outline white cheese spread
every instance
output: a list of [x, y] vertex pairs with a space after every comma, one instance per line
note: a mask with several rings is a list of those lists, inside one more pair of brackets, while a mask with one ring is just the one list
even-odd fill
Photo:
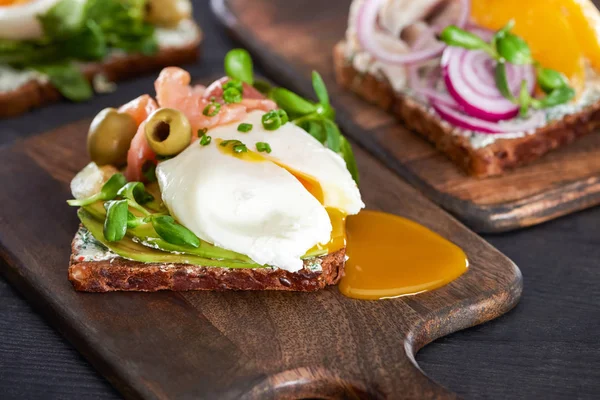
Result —
[[119, 256], [112, 252], [96, 239], [93, 236], [86, 228], [80, 227], [76, 234], [73, 243], [73, 253], [72, 257], [79, 262], [102, 261], [111, 260]]
[[32, 70], [18, 70], [7, 65], [0, 64], [0, 92], [9, 92], [17, 89], [29, 82], [35, 80], [45, 83], [49, 80], [45, 75]]

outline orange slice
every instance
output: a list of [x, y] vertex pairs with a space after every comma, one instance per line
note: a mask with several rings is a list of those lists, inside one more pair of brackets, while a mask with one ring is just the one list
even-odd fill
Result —
[[533, 57], [545, 67], [560, 71], [568, 77], [572, 86], [578, 89], [583, 88], [584, 78], [584, 48], [580, 36], [597, 41], [599, 37], [584, 32], [580, 34], [572, 27], [571, 19], [578, 15], [572, 11], [575, 6], [569, 7], [563, 7], [565, 3], [574, 4], [577, 0], [527, 0], [472, 0], [471, 17], [474, 23], [493, 30], [501, 29], [510, 19], [515, 19], [515, 26], [513, 31], [527, 41], [531, 49]]

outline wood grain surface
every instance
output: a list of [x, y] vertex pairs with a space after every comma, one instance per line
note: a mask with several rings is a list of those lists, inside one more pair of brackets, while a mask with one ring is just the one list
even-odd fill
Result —
[[323, 75], [338, 112], [338, 120], [345, 132], [395, 172], [411, 183], [431, 199], [457, 216], [475, 230], [481, 232], [500, 232], [533, 225], [600, 203], [600, 135], [592, 134], [563, 149], [551, 153], [531, 164], [512, 171], [503, 176], [484, 179], [469, 178], [430, 144], [405, 128], [390, 115], [337, 86], [334, 77], [332, 50], [335, 44], [345, 37], [350, 0], [288, 2], [284, 0], [258, 0], [250, 2], [239, 0], [212, 0], [213, 9], [234, 35], [255, 57], [276, 82], [307, 95], [311, 95], [310, 70], [317, 70]]
[[65, 200], [70, 197], [68, 183], [74, 174], [88, 162], [84, 149], [88, 121], [82, 121], [18, 143], [0, 151], [0, 181], [4, 185], [0, 195], [0, 252], [5, 262], [0, 264], [1, 272], [127, 398], [257, 398], [455, 398], [453, 394], [424, 375], [413, 360], [417, 350], [438, 337], [492, 319], [511, 309], [519, 299], [522, 288], [521, 273], [511, 261], [417, 192], [362, 150], [357, 149], [357, 157], [362, 176], [362, 192], [367, 205], [413, 219], [441, 234], [463, 248], [470, 259], [470, 270], [454, 282], [436, 291], [392, 300], [370, 302], [344, 298], [335, 287], [316, 293], [235, 292], [221, 293], [128, 293], [94, 294], [75, 292], [67, 280], [69, 245], [78, 224], [74, 209], [67, 206]]

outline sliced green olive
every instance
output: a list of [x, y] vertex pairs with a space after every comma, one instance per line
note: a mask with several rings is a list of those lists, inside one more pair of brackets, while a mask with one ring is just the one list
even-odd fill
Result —
[[146, 21], [152, 24], [161, 26], [172, 27], [177, 25], [182, 20], [190, 18], [192, 9], [191, 4], [189, 0], [147, 0], [146, 5]]
[[189, 121], [185, 115], [178, 110], [169, 108], [161, 108], [150, 115], [146, 123], [145, 130], [146, 138], [149, 145], [155, 153], [161, 156], [173, 156], [181, 152], [190, 144], [192, 136], [192, 130]]
[[87, 139], [87, 149], [92, 161], [99, 165], [108, 165], [123, 166], [126, 162], [128, 149], [133, 138], [138, 128], [137, 124], [133, 117], [128, 114], [119, 112], [113, 108], [106, 108], [96, 115], [90, 126]]

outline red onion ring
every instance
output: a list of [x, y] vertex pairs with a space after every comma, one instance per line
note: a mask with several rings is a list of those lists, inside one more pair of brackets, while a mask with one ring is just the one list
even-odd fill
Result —
[[[442, 41], [429, 48], [412, 51], [408, 53], [393, 53], [383, 47], [375, 38], [375, 31], [377, 24], [377, 16], [382, 4], [385, 0], [365, 0], [358, 13], [357, 28], [357, 33], [358, 39], [362, 47], [369, 53], [377, 59], [388, 64], [403, 64], [419, 62], [438, 56], [443, 51], [446, 46]], [[462, 27], [466, 24], [470, 13], [470, 0], [460, 0], [461, 4], [461, 13], [455, 25]]]
[[523, 132], [534, 130], [545, 124], [545, 114], [541, 111], [534, 111], [530, 117], [526, 120], [515, 119], [515, 120], [500, 122], [492, 122], [480, 119], [463, 113], [446, 105], [436, 101], [432, 101], [431, 104], [434, 109], [442, 118], [456, 127], [481, 133], [493, 134]]
[[[441, 63], [443, 70], [444, 80], [449, 93], [465, 111], [468, 114], [480, 119], [494, 122], [514, 118], [518, 113], [518, 106], [513, 103], [502, 95], [496, 85], [494, 77], [494, 69], [495, 63], [488, 54], [483, 51], [476, 51], [450, 46], [444, 50]], [[517, 97], [523, 80], [527, 82], [529, 92], [533, 93], [535, 86], [535, 73], [532, 66], [515, 65], [507, 63], [507, 77], [509, 89]]]

